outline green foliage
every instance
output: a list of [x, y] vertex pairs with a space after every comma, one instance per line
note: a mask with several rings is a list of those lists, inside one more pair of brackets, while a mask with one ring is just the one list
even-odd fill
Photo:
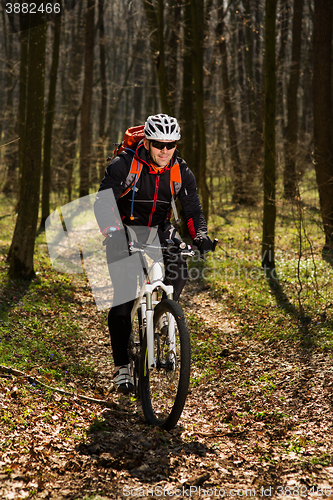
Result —
[[212, 356], [212, 354], [218, 354], [219, 346], [219, 342], [216, 334], [211, 334], [204, 329], [204, 322], [200, 321], [195, 315], [191, 314], [187, 316], [187, 318], [189, 329], [191, 333], [191, 343], [192, 361], [195, 362], [198, 368], [204, 369], [207, 362], [208, 363]]
[[219, 357], [221, 349], [221, 335], [209, 331], [205, 326], [204, 322], [199, 320], [194, 314], [189, 314], [187, 317], [188, 326], [191, 333], [191, 362], [194, 367], [195, 365], [195, 370], [192, 370], [191, 383], [191, 387], [196, 387], [205, 380], [214, 377], [216, 373], [216, 369], [212, 366]]
[[319, 465], [325, 467], [329, 466], [331, 465], [333, 461], [333, 457], [330, 455], [326, 453], [325, 453], [318, 457], [313, 457], [311, 460], [311, 462], [315, 465]]
[[333, 269], [330, 262], [323, 259], [322, 248], [324, 241], [324, 234], [322, 230], [317, 194], [313, 173], [309, 172], [304, 178], [300, 187], [301, 201], [291, 204], [281, 199], [277, 201], [278, 211], [276, 233], [275, 272], [271, 273], [261, 267], [261, 225], [262, 213], [261, 206], [251, 207], [233, 206], [226, 204], [221, 207], [214, 205], [214, 214], [211, 218], [210, 233], [219, 239], [220, 243], [216, 252], [208, 258], [205, 264], [206, 269], [201, 274], [221, 303], [222, 307], [235, 318], [243, 335], [260, 339], [290, 340], [297, 341], [305, 345], [315, 345], [322, 349], [331, 349], [333, 345], [333, 319], [332, 315], [333, 299]]
[[0, 262], [0, 280], [2, 284], [0, 295], [0, 364], [13, 367], [34, 374], [44, 375], [46, 383], [53, 379], [57, 381], [69, 380], [72, 375], [88, 376], [93, 373], [93, 367], [81, 360], [77, 348], [77, 344], [80, 337], [79, 319], [75, 321], [75, 312], [78, 306], [73, 290], [73, 276], [61, 274], [54, 271], [46, 254], [45, 233], [40, 234], [36, 241], [35, 264], [36, 278], [30, 282], [19, 280], [12, 280], [8, 278], [7, 273], [6, 255], [9, 249], [10, 235], [14, 225], [14, 217], [4, 215], [14, 207], [3, 197], [2, 212], [0, 216], [1, 249]]

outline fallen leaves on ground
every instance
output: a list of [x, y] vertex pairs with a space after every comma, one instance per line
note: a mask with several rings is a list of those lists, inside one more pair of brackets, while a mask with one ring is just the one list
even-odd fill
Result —
[[120, 498], [139, 496], [154, 498], [180, 496], [190, 493], [193, 498], [211, 498], [225, 495], [244, 496], [291, 498], [310, 497], [333, 498], [333, 455], [332, 410], [333, 398], [332, 353], [303, 348], [301, 344], [273, 340], [263, 341], [241, 335], [237, 323], [221, 304], [214, 301], [207, 290], [192, 285], [183, 296], [183, 307], [198, 323], [197, 341], [211, 345], [211, 354], [192, 367], [191, 389], [179, 425], [169, 433], [146, 425], [139, 404], [135, 399], [118, 395], [113, 391], [111, 353], [105, 314], [98, 313], [90, 297], [83, 293], [80, 297], [81, 330], [80, 341], [76, 348], [81, 358], [95, 364], [94, 376], [90, 380], [74, 377], [68, 385], [74, 390], [92, 397], [106, 398], [113, 406], [105, 408], [44, 390], [22, 378], [1, 374], [0, 379], [0, 497], [6, 499], [43, 498], [57, 499]]

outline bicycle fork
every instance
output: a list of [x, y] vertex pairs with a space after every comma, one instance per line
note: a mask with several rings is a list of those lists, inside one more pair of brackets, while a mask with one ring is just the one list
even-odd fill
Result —
[[[142, 304], [142, 309], [144, 306], [143, 314], [143, 318], [145, 315], [146, 321], [147, 349], [147, 364], [149, 369], [156, 367], [156, 362], [154, 354], [154, 329], [153, 318], [154, 314], [152, 296], [154, 288], [153, 285], [146, 284], [146, 304]], [[169, 322], [168, 330], [169, 334], [169, 349], [175, 349], [175, 344], [174, 323], [172, 326], [173, 318]], [[172, 299], [173, 293], [173, 286], [163, 285], [162, 287], [166, 293], [168, 298]]]

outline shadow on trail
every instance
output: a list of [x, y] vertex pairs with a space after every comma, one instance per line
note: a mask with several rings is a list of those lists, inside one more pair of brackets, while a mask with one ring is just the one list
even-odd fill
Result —
[[297, 320], [298, 326], [299, 335], [301, 343], [302, 349], [308, 349], [312, 346], [313, 342], [311, 333], [309, 329], [309, 325], [311, 321], [310, 317], [306, 315], [291, 303], [280, 282], [275, 269], [266, 269], [265, 272], [267, 282], [271, 290], [275, 297], [276, 302], [279, 308], [284, 311], [293, 318]]
[[226, 225], [231, 225], [232, 223], [228, 216], [232, 214], [234, 214], [245, 208], [240, 205], [235, 205], [233, 208], [229, 209], [223, 209], [219, 211], [216, 212], [216, 215], [224, 219]]
[[24, 297], [28, 291], [31, 285], [31, 281], [27, 280], [20, 280], [8, 279], [8, 281], [1, 287], [0, 292], [0, 320], [3, 314], [7, 314], [9, 310], [17, 306]]
[[322, 257], [324, 261], [328, 263], [332, 268], [333, 266], [333, 249], [329, 248], [326, 244], [322, 250]]
[[87, 432], [87, 439], [86, 443], [78, 445], [77, 450], [81, 457], [85, 457], [86, 465], [95, 470], [110, 470], [125, 471], [133, 478], [154, 484], [170, 476], [173, 468], [179, 461], [184, 461], [184, 456], [204, 457], [208, 454], [216, 454], [213, 449], [196, 440], [184, 441], [181, 436], [184, 429], [179, 425], [170, 431], [165, 431], [155, 427], [147, 425], [140, 411], [133, 412], [133, 402], [129, 400], [126, 404], [115, 405], [114, 409], [103, 410], [103, 419], [96, 420]]

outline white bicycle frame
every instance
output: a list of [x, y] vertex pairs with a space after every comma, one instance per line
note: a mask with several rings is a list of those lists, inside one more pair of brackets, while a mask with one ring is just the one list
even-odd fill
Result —
[[[141, 308], [142, 320], [142, 325], [146, 332], [147, 338], [147, 352], [148, 368], [151, 369], [155, 367], [156, 363], [154, 355], [154, 327], [153, 322], [154, 306], [159, 302], [153, 300], [153, 293], [157, 288], [161, 288], [166, 294], [168, 299], [172, 299], [174, 290], [172, 285], [165, 285], [162, 280], [163, 278], [163, 271], [161, 263], [155, 262], [150, 271], [150, 283], [144, 283], [140, 291], [140, 296], [136, 299], [131, 312], [131, 321], [133, 322], [136, 312], [140, 306]], [[169, 317], [168, 326], [169, 348], [169, 352], [174, 352], [175, 348], [175, 324], [173, 316], [167, 313]]]

